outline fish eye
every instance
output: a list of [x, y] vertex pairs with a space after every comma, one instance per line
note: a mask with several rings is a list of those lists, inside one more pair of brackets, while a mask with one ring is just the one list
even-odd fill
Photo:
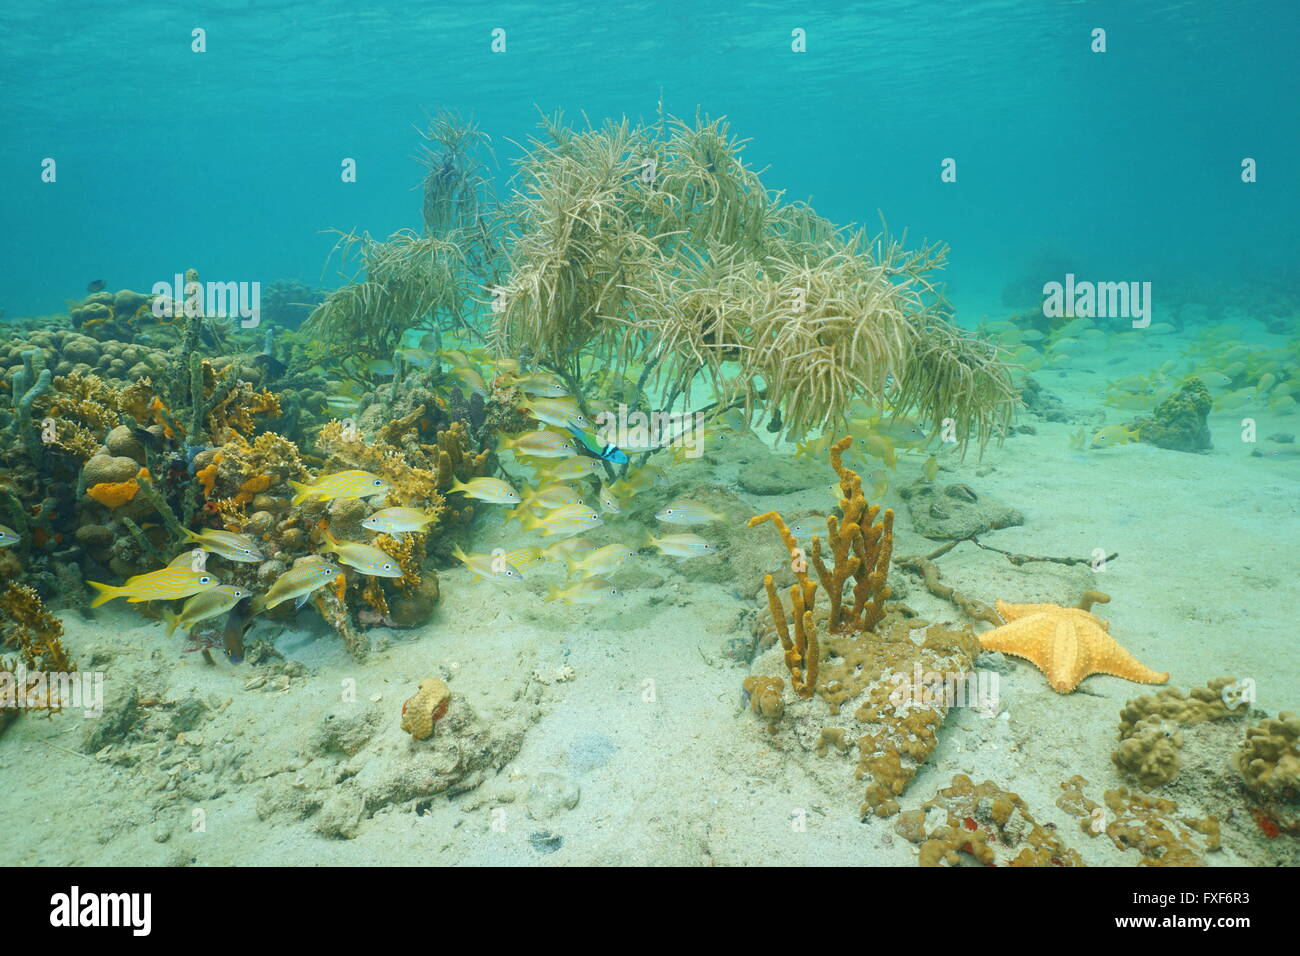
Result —
[[210, 582], [211, 578], [208, 576], [204, 576], [199, 579], [199, 583], [206, 584]]
[[371, 483], [375, 486], [379, 486], [382, 485], [383, 481], [382, 479], [376, 479]]

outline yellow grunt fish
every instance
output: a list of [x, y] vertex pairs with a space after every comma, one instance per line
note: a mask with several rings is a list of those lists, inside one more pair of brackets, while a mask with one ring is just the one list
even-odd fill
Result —
[[545, 559], [566, 561], [577, 560], [597, 550], [597, 545], [586, 538], [577, 537], [559, 541], [542, 550], [541, 554]]
[[523, 581], [522, 575], [510, 562], [509, 555], [503, 552], [494, 554], [466, 554], [457, 544], [453, 549], [453, 555], [465, 565], [475, 577], [494, 580]]
[[477, 477], [465, 484], [455, 479], [449, 488], [449, 492], [460, 493], [484, 502], [496, 504], [519, 504], [521, 499], [517, 491], [505, 481], [490, 477]]
[[0, 525], [0, 548], [7, 547], [16, 543], [21, 540], [21, 536], [16, 532], [4, 525]]
[[498, 451], [508, 448], [513, 450], [518, 456], [541, 458], [566, 458], [577, 453], [577, 445], [572, 436], [545, 429], [522, 433], [514, 437], [504, 438], [498, 447]]
[[504, 556], [507, 563], [522, 574], [525, 570], [542, 561], [542, 549], [535, 547], [525, 547], [506, 552]]
[[654, 516], [659, 520], [669, 524], [692, 525], [724, 520], [723, 516], [700, 502], [688, 499], [676, 499], [668, 504]]
[[234, 585], [222, 585], [195, 595], [185, 602], [179, 614], [164, 611], [163, 617], [168, 622], [167, 635], [171, 636], [178, 628], [188, 631], [201, 622], [229, 611], [240, 601], [253, 596], [252, 592]]
[[1139, 438], [1138, 430], [1131, 430], [1123, 425], [1111, 425], [1103, 428], [1096, 432], [1092, 437], [1090, 444], [1091, 448], [1102, 448], [1138, 442]]
[[533, 417], [547, 424], [562, 427], [574, 426], [586, 430], [591, 430], [592, 426], [586, 416], [582, 414], [575, 399], [570, 395], [553, 398], [534, 398], [521, 404]]
[[567, 604], [583, 604], [587, 605], [598, 604], [608, 600], [622, 597], [622, 592], [603, 579], [594, 577], [585, 579], [566, 589], [555, 587], [551, 588], [546, 598], [547, 601], [560, 601]]
[[708, 555], [716, 553], [717, 549], [714, 545], [697, 535], [687, 533], [667, 535], [662, 538], [656, 538], [652, 533], [648, 537], [649, 544], [657, 548], [663, 553], [672, 557], [681, 558], [690, 558]]
[[215, 554], [232, 561], [244, 563], [258, 563], [266, 558], [250, 536], [216, 529], [205, 528], [198, 533], [185, 529], [186, 536], [204, 551]]
[[335, 553], [342, 564], [352, 567], [365, 575], [392, 578], [402, 578], [403, 572], [395, 559], [383, 551], [370, 545], [351, 542], [340, 542], [327, 530], [325, 535], [327, 544], [325, 550]]
[[309, 498], [319, 498], [327, 501], [338, 499], [349, 500], [385, 494], [391, 490], [391, 485], [386, 479], [362, 470], [352, 469], [317, 478], [310, 485], [292, 481], [288, 482], [296, 493], [290, 504], [297, 505]]
[[578, 574], [582, 577], [600, 577], [614, 572], [629, 557], [635, 552], [624, 544], [614, 543], [595, 550], [581, 559], [566, 559], [569, 577]]
[[196, 570], [193, 552], [186, 551], [179, 555], [166, 567], [129, 578], [123, 586], [118, 587], [91, 581], [86, 582], [99, 592], [89, 606], [96, 607], [120, 597], [126, 597], [129, 604], [155, 600], [174, 600], [187, 597], [220, 586], [221, 582], [210, 571]]
[[611, 514], [621, 514], [623, 510], [623, 506], [617, 495], [610, 488], [602, 482], [598, 496], [598, 501], [603, 512]]
[[296, 599], [296, 606], [301, 607], [314, 591], [325, 585], [342, 573], [340, 566], [319, 555], [312, 555], [298, 561], [294, 566], [280, 575], [267, 593], [254, 599], [252, 610], [255, 614], [275, 607], [287, 600]]
[[539, 518], [531, 515], [525, 516], [522, 521], [526, 530], [540, 530], [544, 536], [578, 534], [603, 524], [602, 520], [595, 510], [584, 504], [574, 504], [560, 507]]
[[581, 503], [584, 499], [585, 495], [582, 489], [564, 482], [552, 481], [541, 484], [525, 492], [525, 497], [529, 506], [540, 507], [547, 509], [558, 507], [563, 505]]
[[466, 365], [454, 368], [449, 373], [472, 392], [476, 393], [485, 398], [490, 395], [490, 391], [483, 377], [479, 371], [471, 366]]
[[422, 532], [427, 525], [437, 520], [437, 514], [430, 511], [406, 507], [390, 507], [375, 512], [361, 521], [361, 526], [369, 530], [389, 535], [399, 542], [403, 541], [405, 533]]
[[543, 469], [546, 476], [551, 479], [559, 481], [573, 480], [593, 475], [598, 475], [603, 471], [601, 460], [578, 455], [574, 455]]
[[523, 376], [512, 376], [511, 384], [530, 395], [548, 398], [558, 398], [567, 394], [567, 389], [558, 379], [551, 375], [540, 371], [535, 371]]

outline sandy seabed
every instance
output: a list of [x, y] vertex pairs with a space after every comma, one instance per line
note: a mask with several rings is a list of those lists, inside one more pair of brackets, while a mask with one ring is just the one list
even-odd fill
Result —
[[[125, 606], [62, 611], [68, 649], [84, 670], [105, 670], [107, 703], [134, 692], [133, 726], [98, 753], [85, 753], [86, 720], [76, 713], [22, 716], [0, 738], [0, 814], [6, 823], [0, 863], [56, 865], [506, 864], [915, 865], [918, 849], [895, 833], [893, 820], [859, 820], [862, 791], [850, 758], [819, 757], [767, 732], [740, 694], [751, 665], [733, 654], [761, 608], [753, 556], [730, 552], [739, 580], [644, 553], [633, 556], [623, 598], [594, 608], [543, 603], [545, 585], [562, 579], [544, 570], [514, 590], [471, 578], [463, 567], [440, 572], [443, 598], [433, 622], [415, 631], [373, 629], [371, 658], [357, 665], [308, 608], [293, 631], [262, 623], [249, 637], [272, 636], [285, 662], [210, 666]], [[1269, 714], [1300, 708], [1300, 659], [1295, 642], [1300, 580], [1295, 572], [1300, 526], [1300, 460], [1255, 459], [1241, 437], [1242, 410], [1211, 415], [1214, 451], [1198, 456], [1138, 444], [1084, 452], [1070, 448], [1069, 435], [1135, 415], [1100, 405], [1099, 386], [1178, 355], [1182, 343], [1168, 335], [1140, 353], [1104, 352], [1035, 375], [1076, 420], [1068, 424], [1021, 417], [1033, 430], [960, 461], [944, 456], [940, 481], [962, 482], [1021, 511], [1025, 523], [982, 539], [1013, 553], [1088, 556], [1097, 548], [1120, 555], [1105, 570], [1014, 568], [1000, 555], [964, 544], [939, 560], [946, 580], [980, 600], [1022, 600], [1030, 589], [1096, 587], [1113, 597], [1098, 613], [1121, 644], [1184, 691], [1224, 674], [1256, 681], [1257, 707]], [[1104, 676], [1089, 677], [1073, 695], [1055, 694], [1032, 664], [985, 654], [979, 663], [1000, 673], [1000, 700], [995, 717], [960, 708], [949, 715], [938, 746], [901, 801], [904, 811], [921, 805], [959, 773], [1012, 790], [1091, 865], [1133, 865], [1139, 855], [1079, 834], [1079, 822], [1056, 805], [1063, 781], [1082, 774], [1093, 798], [1124, 782], [1111, 761], [1123, 702], [1155, 689]], [[448, 679], [460, 722], [416, 744], [399, 728], [401, 705], [423, 677]], [[1295, 849], [1278, 847], [1263, 856], [1250, 814], [1233, 811], [1222, 823], [1224, 848], [1204, 857], [1211, 866], [1297, 861]], [[753, 511], [826, 512], [829, 482], [788, 495], [758, 497], [735, 488], [736, 461], [699, 478], [725, 487]], [[897, 490], [919, 478], [923, 456], [903, 456], [883, 504], [898, 511], [895, 556], [925, 552], [937, 545], [917, 535]], [[927, 619], [957, 621], [959, 613], [896, 570], [901, 598]], [[472, 548], [483, 552], [519, 539], [498, 515], [482, 521]], [[1215, 812], [1211, 794], [1184, 789], [1178, 796], [1186, 814]], [[1300, 430], [1300, 419], [1260, 415], [1257, 435]]]

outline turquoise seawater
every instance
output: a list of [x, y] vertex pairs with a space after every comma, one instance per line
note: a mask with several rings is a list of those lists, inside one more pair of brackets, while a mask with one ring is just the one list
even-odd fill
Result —
[[[651, 118], [661, 98], [669, 113], [726, 115], [769, 185], [815, 205], [834, 222], [890, 223], [952, 244], [951, 294], [977, 308], [1035, 254], [1051, 254], [1083, 273], [1212, 281], [1293, 275], [1300, 187], [1289, 173], [1300, 151], [1293, 65], [1300, 26], [1287, 0], [1128, 3], [1002, 2], [739, 4], [726, 11], [670, 0], [591, 9], [580, 4], [211, 3], [188, 9], [165, 3], [7, 5], [0, 15], [1, 222], [0, 305], [11, 315], [52, 311], [93, 277], [140, 289], [177, 261], [203, 260], [210, 275], [318, 280], [330, 242], [321, 229], [365, 229], [378, 236], [412, 223], [414, 124], [439, 107], [470, 114], [492, 137], [503, 165], [535, 129], [538, 112]], [[1248, 156], [1259, 162], [1259, 182], [1243, 185], [1239, 163]], [[59, 161], [59, 184], [42, 183], [40, 163], [47, 156]], [[358, 182], [340, 183], [342, 158], [357, 159]], [[207, 53], [190, 52], [190, 31], [207, 30]], [[940, 162], [957, 160], [957, 183], [940, 182]], [[1106, 29], [1107, 52], [1089, 52], [1095, 28]], [[506, 53], [491, 53], [493, 29], [506, 30]], [[806, 30], [806, 54], [790, 52], [795, 29]]]

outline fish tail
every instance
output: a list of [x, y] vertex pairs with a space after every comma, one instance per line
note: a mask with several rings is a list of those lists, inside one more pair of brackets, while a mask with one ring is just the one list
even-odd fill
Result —
[[468, 566], [468, 557], [459, 544], [455, 544], [452, 552], [454, 557], [464, 563]]
[[98, 593], [94, 600], [91, 602], [90, 607], [97, 607], [110, 601], [124, 593], [122, 588], [116, 587], [93, 581], [86, 581], [90, 586], [96, 589]]
[[526, 513], [521, 516], [521, 523], [524, 529], [530, 531], [544, 527], [543, 521], [533, 514]]
[[250, 614], [253, 615], [259, 614], [266, 609], [267, 603], [267, 598], [265, 594], [260, 594], [254, 597], [250, 605]]
[[169, 637], [173, 635], [180, 621], [180, 615], [167, 611], [163, 611], [162, 615], [167, 624], [167, 636]]
[[563, 590], [557, 586], [551, 586], [544, 600], [547, 602], [553, 602], [559, 600], [563, 597]]
[[290, 480], [289, 483], [295, 494], [291, 501], [291, 506], [295, 506], [299, 504], [311, 495], [311, 490], [308, 485]]

